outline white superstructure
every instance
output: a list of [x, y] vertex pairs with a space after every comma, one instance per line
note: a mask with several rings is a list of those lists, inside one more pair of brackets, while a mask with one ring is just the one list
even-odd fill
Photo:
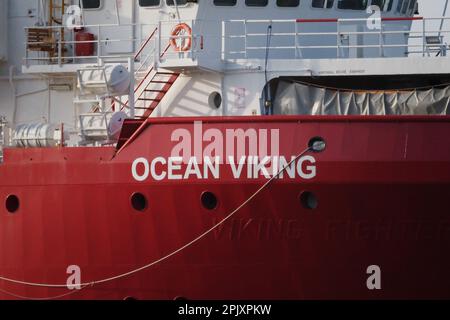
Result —
[[[450, 75], [450, 61], [444, 36], [449, 33], [440, 17], [422, 18], [416, 0], [135, 0], [86, 0], [80, 1], [56, 0], [14, 1], [0, 0], [1, 25], [0, 36], [0, 115], [8, 127], [14, 128], [20, 125], [48, 123], [59, 128], [61, 124], [68, 135], [66, 144], [110, 143], [109, 122], [116, 112], [124, 111], [130, 116], [228, 116], [273, 114], [272, 101], [280, 79], [309, 79], [328, 87], [333, 83], [344, 85], [361, 82], [357, 79], [369, 79], [372, 87], [379, 77], [393, 78], [392, 87], [408, 78], [412, 81], [411, 88], [422, 84], [442, 86], [441, 75]], [[128, 92], [111, 92], [111, 80], [100, 76], [117, 64], [130, 72], [129, 79], [118, 78], [122, 83], [132, 82]]]

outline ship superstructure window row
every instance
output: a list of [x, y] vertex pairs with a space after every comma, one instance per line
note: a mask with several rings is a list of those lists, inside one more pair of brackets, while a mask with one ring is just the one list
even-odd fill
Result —
[[[402, 14], [412, 14], [416, 8], [417, 0], [400, 0], [396, 1], [392, 0], [313, 0], [308, 1], [313, 8], [324, 9], [331, 9], [335, 7], [335, 3], [337, 2], [337, 8], [344, 10], [366, 10], [369, 5], [375, 5], [385, 12], [391, 12], [396, 2], [397, 4], [396, 12]], [[276, 5], [279, 7], [299, 7], [302, 0], [276, 0]], [[248, 7], [265, 7], [269, 5], [269, 0], [241, 0]], [[213, 0], [213, 5], [220, 7], [232, 7], [237, 6], [239, 0]], [[139, 0], [139, 7], [159, 7], [163, 1], [160, 0]], [[101, 5], [101, 0], [83, 0], [83, 7], [89, 9], [98, 9]], [[177, 6], [184, 6], [188, 4], [188, 0], [176, 0]], [[170, 6], [175, 6], [175, 0], [165, 0], [166, 4]]]

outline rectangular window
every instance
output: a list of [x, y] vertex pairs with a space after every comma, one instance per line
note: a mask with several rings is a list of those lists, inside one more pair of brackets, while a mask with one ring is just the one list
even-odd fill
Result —
[[237, 2], [237, 0], [214, 0], [214, 5], [217, 6], [235, 6]]
[[298, 7], [300, 2], [300, 0], [277, 0], [277, 6], [280, 7]]
[[139, 0], [139, 3], [140, 7], [152, 7], [159, 6], [160, 4], [160, 0]]
[[391, 11], [393, 4], [393, 0], [372, 0], [371, 4], [374, 5], [378, 6], [382, 11], [386, 12]]
[[416, 6], [416, 2], [418, 1], [415, 0], [410, 0], [410, 4], [409, 9], [410, 10], [409, 14], [413, 14], [415, 10]]
[[399, 14], [401, 11], [401, 9], [403, 5], [404, 0], [398, 0], [397, 8], [396, 10]]
[[333, 7], [334, 1], [335, 0], [313, 0], [312, 3], [312, 7], [317, 8], [325, 8], [329, 9]]
[[99, 9], [101, 5], [101, 1], [99, 0], [82, 0], [82, 3], [83, 9]]
[[248, 6], [259, 7], [263, 7], [267, 6], [268, 2], [268, 0], [245, 0], [245, 4]]
[[[187, 0], [176, 0], [177, 5], [179, 6], [183, 6], [187, 4]], [[174, 0], [167, 0], [167, 4], [170, 6], [175, 6]]]
[[403, 3], [402, 9], [401, 12], [402, 14], [406, 14], [408, 7], [408, 2], [409, 4], [408, 0], [405, 0]]
[[339, 0], [338, 4], [338, 8], [341, 9], [360, 10], [366, 10], [368, 2], [368, 0]]

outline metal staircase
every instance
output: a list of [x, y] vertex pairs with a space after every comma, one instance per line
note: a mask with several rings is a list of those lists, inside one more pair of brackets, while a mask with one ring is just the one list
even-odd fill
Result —
[[155, 71], [145, 87], [137, 98], [135, 105], [135, 109], [142, 112], [141, 117], [148, 118], [157, 107], [169, 91], [172, 86], [178, 78], [180, 74], [179, 73], [165, 72], [161, 72]]
[[[155, 63], [155, 47], [153, 46], [149, 52], [143, 55], [144, 50], [152, 40], [157, 33], [158, 29], [156, 27], [147, 40], [142, 45], [135, 55], [135, 62], [139, 62], [140, 64], [136, 70], [134, 76], [137, 84], [134, 91], [135, 97], [135, 104], [136, 118], [147, 119], [158, 106], [180, 75], [179, 73], [167, 71], [159, 71]], [[160, 57], [163, 57], [170, 47], [168, 44]], [[124, 104], [128, 106], [128, 101]], [[126, 107], [122, 107], [122, 110]]]
[[[140, 63], [134, 74], [137, 85], [134, 90], [135, 96], [135, 106], [136, 114], [134, 119], [126, 119], [123, 124], [121, 132], [116, 146], [117, 150], [121, 149], [143, 130], [146, 126], [147, 120], [169, 91], [180, 75], [180, 73], [165, 71], [159, 71], [156, 66], [154, 59], [155, 55], [155, 47], [142, 57], [143, 52], [158, 31], [157, 27], [143, 44], [137, 52], [134, 58], [135, 61]], [[163, 57], [170, 48], [170, 43], [160, 56]], [[122, 111], [128, 104], [128, 100], [121, 109]]]

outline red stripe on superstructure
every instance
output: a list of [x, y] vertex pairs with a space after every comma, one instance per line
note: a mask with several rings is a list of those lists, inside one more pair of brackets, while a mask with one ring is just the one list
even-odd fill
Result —
[[380, 20], [385, 21], [409, 21], [424, 20], [424, 18], [422, 17], [407, 17], [395, 18], [389, 17], [385, 17]]
[[[340, 19], [334, 18], [332, 19], [296, 19], [297, 24], [298, 23], [317, 23], [336, 22], [340, 21], [344, 22], [347, 21], [351, 22], [356, 20], [350, 19]], [[380, 19], [383, 21], [411, 21], [422, 20], [425, 18], [421, 17], [402, 17], [398, 18], [394, 17], [385, 17]], [[362, 19], [359, 21], [363, 21], [366, 19]]]

